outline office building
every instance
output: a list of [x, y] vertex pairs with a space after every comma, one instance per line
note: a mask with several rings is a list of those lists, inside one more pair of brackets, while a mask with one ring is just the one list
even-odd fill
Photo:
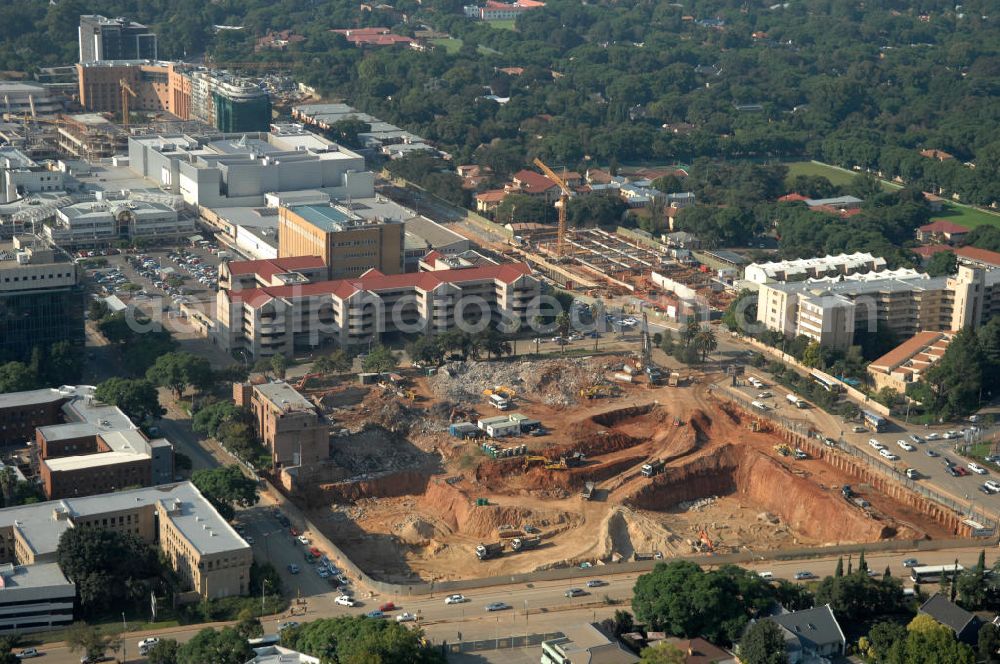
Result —
[[[253, 558], [251, 549], [191, 482], [180, 483], [77, 498], [69, 498], [0, 509], [0, 561], [30, 568], [55, 563], [59, 540], [63, 532], [71, 528], [95, 528], [131, 534], [160, 549], [185, 584], [205, 598], [217, 598], [247, 594], [250, 582], [250, 568]], [[3, 594], [0, 589], [0, 607]]]
[[591, 664], [634, 664], [640, 661], [637, 656], [606, 636], [592, 624], [568, 626], [562, 630], [565, 636], [542, 642], [540, 664], [576, 664], [585, 662]]
[[300, 205], [279, 208], [278, 223], [279, 257], [320, 256], [328, 268], [327, 280], [356, 277], [372, 268], [386, 274], [398, 274], [403, 272], [404, 244], [404, 223], [392, 220], [367, 220], [339, 205]]
[[410, 132], [342, 103], [310, 104], [292, 107], [292, 118], [305, 124], [315, 126], [325, 131], [329, 130], [341, 120], [352, 119], [360, 121], [369, 125], [368, 131], [359, 133], [358, 138], [364, 148], [374, 150], [391, 157], [398, 156], [400, 151], [425, 151], [435, 154], [441, 154], [423, 138]]
[[303, 276], [280, 275], [284, 285], [237, 290], [220, 289], [216, 301], [215, 340], [226, 351], [240, 350], [256, 358], [289, 353], [297, 348], [313, 348], [334, 341], [343, 346], [370, 343], [383, 333], [410, 332], [443, 333], [457, 326], [459, 320], [473, 321], [484, 315], [496, 323], [527, 324], [540, 292], [540, 283], [524, 263], [451, 268], [447, 263], [434, 271], [389, 275], [371, 269], [357, 278], [315, 282]]
[[205, 207], [266, 206], [266, 194], [317, 189], [335, 198], [368, 197], [374, 194], [374, 174], [365, 170], [364, 158], [295, 125], [276, 125], [270, 133], [210, 134], [192, 136], [183, 134], [134, 136], [129, 138], [129, 169], [153, 181], [164, 191], [180, 195], [188, 205]]
[[416, 271], [420, 259], [432, 250], [444, 255], [455, 255], [470, 250], [472, 244], [467, 238], [424, 216], [416, 216], [405, 220], [404, 257], [404, 268], [406, 272]]
[[883, 257], [875, 257], [869, 253], [858, 252], [853, 254], [830, 255], [821, 257], [759, 263], [753, 263], [745, 268], [744, 279], [749, 282], [760, 284], [779, 282], [789, 282], [862, 273], [877, 272], [885, 269], [887, 264]]
[[219, 264], [219, 288], [226, 290], [243, 290], [263, 287], [287, 285], [301, 282], [306, 283], [325, 280], [327, 272], [326, 265], [320, 256], [299, 256], [295, 257], [245, 261], [225, 261]]
[[889, 329], [901, 338], [908, 338], [921, 331], [948, 331], [976, 327], [1000, 311], [1000, 271], [962, 266], [954, 277], [931, 277], [920, 275], [889, 273], [880, 279], [880, 273], [846, 276], [839, 279], [760, 285], [757, 319], [768, 329], [780, 332], [789, 337], [804, 335], [826, 346], [845, 349], [854, 343], [855, 333]]
[[175, 209], [162, 203], [139, 200], [112, 200], [77, 203], [59, 209], [56, 214], [56, 222], [45, 227], [45, 233], [50, 241], [64, 248], [74, 248], [108, 246], [119, 241], [130, 241], [143, 240], [150, 241], [177, 240], [190, 235], [196, 231], [194, 218], [187, 216], [181, 217]]
[[84, 337], [84, 311], [85, 297], [76, 265], [69, 255], [36, 236], [16, 236], [9, 242], [0, 241], [0, 363], [14, 360], [27, 361], [36, 346], [48, 350], [55, 342], [68, 341], [83, 353]]
[[34, 116], [39, 115], [49, 115], [61, 113], [65, 108], [64, 100], [54, 94], [50, 88], [30, 81], [0, 81], [0, 100], [3, 104], [0, 108], [10, 122], [22, 118], [26, 115]]
[[64, 174], [48, 164], [40, 164], [36, 162], [19, 149], [7, 146], [0, 148], [0, 203], [10, 203], [32, 193], [57, 192], [64, 190]]
[[79, 45], [79, 63], [85, 63], [110, 60], [157, 59], [157, 37], [145, 26], [125, 18], [108, 18], [98, 15], [81, 15], [78, 31]]
[[43, 389], [30, 391], [0, 394], [0, 445], [22, 444], [35, 438], [35, 428], [61, 422], [61, 408], [72, 395], [56, 389]]
[[72, 624], [76, 585], [67, 580], [56, 562], [51, 562], [32, 565], [23, 565], [7, 562], [0, 564], [0, 634], [24, 634], [68, 627]]
[[247, 408], [252, 414], [255, 432], [263, 444], [271, 453], [274, 467], [313, 465], [329, 458], [330, 424], [317, 408], [290, 385], [284, 382], [258, 384], [235, 383], [233, 387], [234, 402], [238, 406]]
[[268, 92], [253, 80], [222, 71], [197, 70], [190, 73], [191, 117], [202, 120], [221, 132], [258, 132], [267, 131], [271, 123], [271, 102]]
[[904, 395], [909, 386], [920, 381], [927, 370], [942, 358], [954, 335], [949, 332], [921, 331], [884, 355], [869, 364], [868, 371], [876, 390], [888, 387]]

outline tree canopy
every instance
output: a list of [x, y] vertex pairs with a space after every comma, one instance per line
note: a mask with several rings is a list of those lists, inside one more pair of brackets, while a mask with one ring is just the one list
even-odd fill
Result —
[[746, 664], [785, 664], [788, 660], [784, 637], [779, 626], [771, 620], [760, 620], [751, 625], [741, 639], [739, 650], [740, 660]]
[[282, 644], [291, 648], [319, 658], [331, 664], [349, 664], [355, 662], [406, 662], [416, 664], [443, 664], [444, 658], [439, 649], [422, 646], [422, 630], [410, 629], [394, 621], [375, 620], [364, 617], [344, 616], [318, 620], [282, 632]]
[[94, 615], [113, 608], [120, 607], [122, 602], [144, 597], [148, 594], [148, 586], [143, 583], [160, 575], [160, 568], [156, 552], [134, 534], [102, 529], [81, 527], [68, 529], [60, 537], [57, 552], [57, 561], [66, 577], [75, 583], [81, 607], [87, 615]]
[[250, 507], [258, 502], [257, 483], [252, 479], [245, 476], [236, 465], [231, 465], [195, 471], [190, 478], [192, 482], [214, 506], [225, 519], [231, 520], [235, 514], [235, 506]]
[[254, 653], [248, 644], [246, 638], [235, 629], [227, 627], [221, 630], [207, 628], [200, 631], [189, 641], [178, 648], [176, 660], [177, 664], [203, 664], [208, 661], [217, 664], [243, 664], [254, 657]]
[[105, 381], [96, 387], [94, 398], [105, 403], [118, 407], [136, 423], [141, 423], [159, 418], [164, 412], [159, 402], [159, 396], [154, 386], [149, 381], [114, 377]]
[[207, 360], [187, 352], [171, 352], [158, 357], [154, 363], [146, 372], [146, 379], [156, 385], [169, 388], [179, 400], [185, 389], [191, 387], [201, 390], [207, 389], [211, 384], [213, 376], [211, 366]]

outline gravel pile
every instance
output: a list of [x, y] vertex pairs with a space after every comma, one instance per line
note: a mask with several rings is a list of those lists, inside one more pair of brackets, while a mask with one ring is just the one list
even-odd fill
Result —
[[555, 359], [535, 361], [505, 362], [452, 362], [442, 366], [430, 380], [430, 385], [441, 398], [460, 403], [482, 402], [484, 390], [502, 386], [510, 387], [521, 397], [541, 402], [547, 405], [564, 406], [575, 404], [579, 399], [580, 390], [590, 385], [599, 377], [621, 365], [620, 358], [607, 357], [580, 359]]

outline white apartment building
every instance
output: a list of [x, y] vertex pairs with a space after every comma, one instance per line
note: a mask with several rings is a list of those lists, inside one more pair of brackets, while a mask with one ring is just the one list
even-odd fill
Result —
[[859, 252], [852, 254], [829, 255], [820, 257], [751, 264], [745, 268], [744, 279], [749, 282], [760, 284], [779, 282], [789, 282], [862, 273], [883, 271], [886, 267], [886, 260], [866, 252]]
[[[540, 294], [540, 284], [523, 262], [390, 275], [372, 269], [358, 278], [315, 282], [299, 273], [274, 274], [271, 278], [284, 285], [232, 290], [222, 287], [217, 295], [215, 328], [216, 342], [226, 350], [240, 349], [254, 357], [289, 354], [296, 348], [312, 348], [331, 341], [344, 345], [369, 343], [383, 332], [410, 332], [443, 333], [457, 326], [459, 320], [475, 320], [485, 316], [497, 323], [502, 318], [524, 324], [529, 323], [530, 309]], [[244, 271], [231, 265], [233, 273]]]
[[0, 148], [0, 203], [9, 203], [17, 200], [30, 193], [58, 192], [64, 190], [64, 174], [57, 169], [46, 164], [39, 164], [17, 148], [6, 146]]
[[922, 331], [945, 331], [976, 327], [1000, 311], [1000, 269], [986, 270], [962, 266], [954, 277], [929, 277], [925, 275], [881, 279], [845, 277], [842, 281], [761, 284], [759, 291], [757, 320], [770, 330], [778, 331], [789, 337], [803, 335], [829, 347], [845, 349], [854, 343], [854, 333], [888, 328], [904, 339]]

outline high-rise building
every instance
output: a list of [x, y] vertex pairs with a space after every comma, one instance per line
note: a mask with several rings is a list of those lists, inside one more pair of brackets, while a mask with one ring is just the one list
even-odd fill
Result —
[[328, 280], [357, 277], [373, 268], [384, 274], [398, 274], [403, 272], [404, 224], [393, 220], [371, 221], [358, 216], [345, 207], [337, 205], [301, 205], [279, 208], [278, 236], [279, 240], [279, 257], [308, 256], [320, 256], [328, 268]]
[[114, 60], [157, 59], [157, 37], [145, 26], [124, 18], [109, 18], [99, 15], [81, 15], [78, 31], [79, 39], [79, 62], [83, 63]]
[[60, 249], [51, 247], [40, 236], [14, 236], [12, 241], [0, 243], [0, 363], [14, 360], [25, 361], [30, 357], [35, 346], [47, 350], [56, 342], [67, 341], [78, 347], [83, 352], [84, 338], [84, 310], [85, 298], [77, 268], [71, 257]]

